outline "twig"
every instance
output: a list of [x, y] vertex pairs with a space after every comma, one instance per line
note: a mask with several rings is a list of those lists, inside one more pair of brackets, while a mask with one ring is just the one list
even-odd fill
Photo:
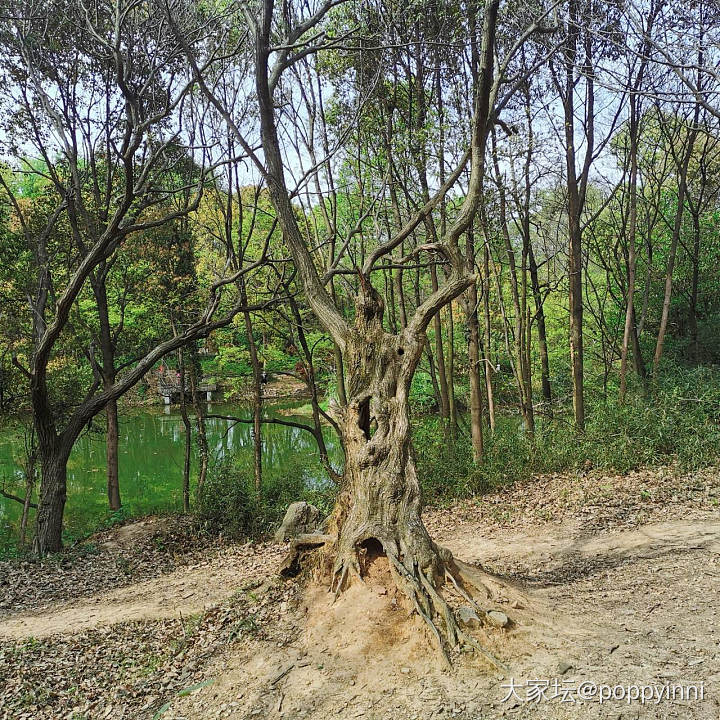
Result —
[[[10, 493], [9, 493], [2, 489], [0, 489], [0, 494], [8, 499], [14, 500], [24, 505], [25, 503], [25, 499], [19, 497]], [[38, 506], [36, 503], [30, 502], [28, 506], [36, 510]]]

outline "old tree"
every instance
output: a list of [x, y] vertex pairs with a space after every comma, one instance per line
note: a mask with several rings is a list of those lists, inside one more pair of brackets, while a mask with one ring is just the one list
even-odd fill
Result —
[[[471, 69], [465, 146], [454, 169], [445, 175], [442, 167], [437, 189], [386, 238], [377, 237], [362, 257], [347, 251], [359, 227], [350, 227], [343, 238], [336, 224], [331, 230], [333, 248], [340, 248], [325, 263], [308, 237], [293, 199], [300, 193], [292, 182], [303, 155], [284, 124], [307, 121], [308, 108], [299, 109], [291, 93], [299, 78], [320, 73], [318, 56], [337, 48], [349, 48], [360, 54], [364, 43], [356, 28], [342, 24], [332, 12], [344, 3], [328, 2], [309, 8], [304, 3], [278, 6], [271, 0], [244, 8], [242, 65], [229, 60], [228, 39], [198, 23], [190, 30], [193, 17], [169, 10], [168, 18], [185, 50], [199, 87], [227, 124], [236, 141], [253, 160], [266, 185], [306, 301], [343, 356], [346, 401], [335, 414], [345, 454], [345, 469], [339, 499], [331, 518], [328, 538], [320, 556], [332, 558], [332, 587], [337, 593], [363, 574], [362, 556], [382, 554], [387, 557], [394, 580], [429, 624], [442, 646], [445, 639], [453, 647], [459, 639], [474, 643], [459, 627], [437, 588], [447, 579], [462, 581], [450, 552], [433, 542], [422, 521], [420, 490], [411, 447], [409, 394], [411, 382], [427, 343], [426, 330], [437, 313], [476, 284], [474, 258], [465, 255], [460, 241], [471, 225], [481, 205], [486, 141], [503, 102], [499, 92], [505, 71], [522, 44], [542, 26], [542, 13], [513, 39], [500, 63], [496, 62], [499, 0], [459, 6], [465, 25], [473, 29]], [[389, 332], [384, 321], [385, 304], [374, 283], [377, 272], [421, 262], [424, 257], [441, 264], [445, 274], [395, 332]], [[331, 283], [339, 274], [354, 280], [354, 307], [349, 311], [337, 304]], [[218, 88], [231, 83], [250, 91], [251, 103], [225, 103]], [[398, 252], [419, 228], [437, 227], [441, 227], [406, 255]], [[333, 151], [329, 148], [327, 158], [314, 161], [299, 183], [322, 173]], [[465, 188], [455, 193], [456, 209], [446, 221], [447, 199], [465, 180]], [[231, 16], [215, 17], [216, 28], [233, 27]], [[248, 116], [259, 118], [259, 138], [253, 138]], [[383, 181], [402, 193], [401, 182], [390, 175]], [[442, 222], [435, 222], [433, 215], [442, 212]], [[359, 114], [366, 98], [357, 99]], [[434, 624], [437, 616], [443, 620], [439, 628]], [[318, 96], [322, 100], [323, 90], [319, 82]], [[352, 8], [362, 15], [363, 7]]]

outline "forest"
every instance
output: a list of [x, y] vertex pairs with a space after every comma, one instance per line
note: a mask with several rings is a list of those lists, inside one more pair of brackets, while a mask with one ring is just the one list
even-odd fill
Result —
[[[413, 717], [606, 717], [602, 698], [633, 717], [717, 718], [718, 642], [720, 388], [720, 6], [708, 0], [466, 0], [0, 0], [0, 641], [0, 718]], [[559, 695], [533, 696], [525, 678], [560, 678], [578, 690], [589, 677], [597, 690], [569, 709]], [[706, 620], [702, 642], [688, 607]], [[672, 682], [667, 702], [645, 705]], [[652, 612], [656, 635], [639, 635]]]

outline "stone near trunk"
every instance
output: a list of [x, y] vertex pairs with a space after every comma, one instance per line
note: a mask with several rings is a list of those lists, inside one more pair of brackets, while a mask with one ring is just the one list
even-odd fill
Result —
[[318, 527], [321, 521], [321, 515], [319, 510], [314, 506], [304, 501], [293, 503], [289, 506], [282, 523], [275, 534], [276, 541], [280, 542], [284, 542], [300, 535], [313, 533]]
[[457, 612], [457, 618], [460, 625], [473, 628], [480, 626], [480, 619], [474, 609], [468, 606], [461, 606]]
[[509, 618], [502, 612], [495, 610], [487, 611], [486, 615], [487, 619], [493, 626], [502, 628], [507, 626], [509, 622]]

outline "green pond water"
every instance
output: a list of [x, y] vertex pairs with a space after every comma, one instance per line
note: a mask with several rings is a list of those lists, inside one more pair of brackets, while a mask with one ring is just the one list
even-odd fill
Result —
[[[124, 513], [135, 516], [158, 512], [182, 510], [182, 474], [184, 443], [184, 429], [178, 409], [174, 406], [169, 408], [134, 410], [123, 413], [120, 419], [119, 474]], [[65, 532], [68, 540], [89, 533], [112, 519], [107, 503], [105, 438], [101, 429], [105, 421], [101, 416], [96, 419], [96, 427], [82, 435], [76, 444], [68, 464]], [[282, 478], [283, 473], [301, 474], [308, 485], [326, 482], [327, 477], [320, 464], [316, 443], [311, 434], [298, 428], [267, 424], [263, 428], [263, 463], [265, 476]], [[207, 429], [212, 463], [231, 457], [251, 473], [253, 448], [251, 425], [234, 423], [228, 420], [207, 419]], [[22, 497], [24, 484], [21, 467], [25, 453], [23, 431], [16, 425], [0, 426], [0, 487]], [[0, 553], [15, 545], [22, 506], [18, 503], [0, 496]], [[252, 417], [249, 407], [213, 404], [207, 412], [247, 418]], [[324, 432], [331, 460], [337, 468], [342, 465], [342, 453], [334, 433], [329, 428]], [[267, 407], [265, 417], [283, 417], [309, 423], [309, 419], [295, 416], [296, 407]], [[194, 455], [191, 482], [195, 481], [198, 462]]]

